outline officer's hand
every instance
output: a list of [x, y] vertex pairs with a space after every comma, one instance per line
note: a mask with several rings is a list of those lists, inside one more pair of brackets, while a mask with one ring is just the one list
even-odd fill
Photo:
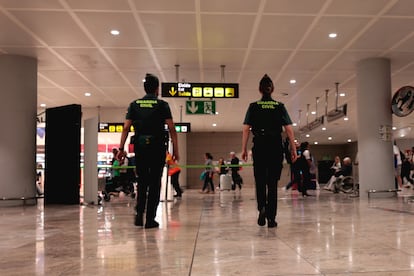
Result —
[[241, 158], [242, 156], [242, 158], [246, 163], [248, 156], [247, 152], [243, 150], [242, 153]]

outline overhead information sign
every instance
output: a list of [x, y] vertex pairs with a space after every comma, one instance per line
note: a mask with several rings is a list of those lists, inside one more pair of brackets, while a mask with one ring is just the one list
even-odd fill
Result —
[[239, 85], [236, 83], [162, 83], [162, 97], [171, 97], [200, 98], [239, 98]]
[[[121, 133], [123, 130], [124, 123], [109, 123], [103, 122], [105, 123], [99, 123], [98, 132], [105, 133]], [[191, 124], [189, 123], [175, 123], [175, 127], [176, 131], [182, 133], [186, 133], [191, 131]], [[130, 132], [134, 132], [134, 128], [131, 124], [130, 131]], [[168, 130], [168, 126], [166, 124], [164, 129]]]
[[[109, 133], [121, 133], [123, 129], [124, 123], [99, 123], [98, 132]], [[130, 132], [134, 132], [134, 128], [131, 124], [130, 131]]]
[[186, 101], [186, 114], [216, 114], [216, 108], [215, 101]]

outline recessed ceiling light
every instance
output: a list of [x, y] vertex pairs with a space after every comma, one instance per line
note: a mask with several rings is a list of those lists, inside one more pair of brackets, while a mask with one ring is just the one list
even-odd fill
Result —
[[306, 137], [309, 138], [310, 136], [310, 134], [306, 134]]
[[325, 131], [326, 129], [326, 127], [322, 127], [322, 130]]
[[46, 104], [42, 103], [41, 105], [40, 103], [40, 107], [46, 107]]
[[114, 29], [110, 31], [111, 34], [115, 36], [116, 36], [120, 34], [120, 31], [115, 29]]
[[347, 117], [345, 117], [344, 120], [347, 121], [350, 119]]
[[353, 141], [350, 139], [347, 140], [348, 144], [349, 143]]
[[329, 38], [336, 38], [337, 37], [337, 33], [331, 33], [327, 36], [329, 36]]
[[316, 145], [319, 143], [316, 141], [313, 143]]
[[297, 126], [297, 123], [293, 123], [292, 126]]
[[392, 130], [396, 130], [398, 128], [394, 126], [393, 128], [392, 126]]
[[91, 93], [87, 92], [83, 95], [85, 95], [87, 97], [91, 96]]
[[316, 111], [312, 111], [311, 114], [314, 115], [316, 114]]
[[339, 96], [344, 97], [345, 97], [346, 94], [344, 93], [340, 93]]
[[215, 123], [213, 123], [212, 126], [215, 127], [218, 125]]
[[218, 115], [219, 115], [219, 112], [217, 110], [215, 114]]
[[328, 137], [328, 140], [332, 140], [332, 137]]
[[296, 82], [296, 80], [295, 79], [291, 79], [289, 82], [292, 84], [295, 84]]

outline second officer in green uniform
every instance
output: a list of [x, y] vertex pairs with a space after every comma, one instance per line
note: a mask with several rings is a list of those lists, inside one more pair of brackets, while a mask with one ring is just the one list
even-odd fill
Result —
[[168, 127], [173, 147], [172, 156], [173, 160], [178, 160], [179, 156], [177, 142], [177, 136], [169, 105], [164, 101], [157, 98], [159, 93], [159, 81], [157, 77], [151, 74], [147, 74], [145, 78], [144, 87], [146, 94], [143, 98], [134, 101], [129, 105], [123, 130], [121, 136], [120, 149], [123, 150], [129, 131], [131, 124], [134, 126], [135, 132], [134, 150], [135, 154], [138, 189], [135, 223], [136, 226], [144, 226], [143, 217], [145, 211], [146, 217], [145, 228], [154, 228], [160, 225], [155, 221], [156, 213], [160, 198], [161, 178], [166, 157], [168, 138], [165, 129], [166, 124]]
[[257, 208], [259, 212], [257, 223], [261, 226], [265, 226], [267, 217], [269, 229], [277, 226], [276, 218], [277, 206], [277, 183], [280, 177], [282, 167], [283, 155], [282, 137], [281, 136], [283, 126], [289, 139], [291, 147], [292, 163], [297, 159], [294, 138], [294, 133], [292, 127], [292, 123], [284, 104], [272, 99], [271, 95], [274, 90], [274, 86], [271, 79], [268, 75], [264, 75], [259, 84], [259, 90], [262, 95], [261, 100], [251, 103], [249, 106], [244, 120], [242, 142], [242, 157], [246, 162], [248, 156], [247, 147], [250, 131], [254, 134], [252, 151], [254, 174], [256, 189]]

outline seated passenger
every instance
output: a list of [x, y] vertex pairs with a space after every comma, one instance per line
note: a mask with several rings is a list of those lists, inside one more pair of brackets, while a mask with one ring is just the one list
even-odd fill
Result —
[[346, 156], [343, 160], [343, 163], [340, 169], [337, 170], [328, 182], [328, 183], [324, 189], [331, 191], [334, 191], [333, 186], [338, 177], [343, 176], [341, 177], [352, 176], [352, 165], [351, 158], [347, 157]]
[[337, 177], [341, 176], [341, 175], [345, 177], [346, 176], [351, 176], [352, 174], [352, 165], [351, 158], [347, 157], [346, 156], [343, 160], [343, 164], [340, 169], [336, 172], [335, 173], [334, 175]]
[[411, 177], [411, 163], [408, 158], [404, 158], [401, 168], [401, 177], [403, 181], [404, 183], [405, 181], [405, 187], [408, 188], [410, 187], [409, 183], [414, 184], [414, 182], [412, 178]]

